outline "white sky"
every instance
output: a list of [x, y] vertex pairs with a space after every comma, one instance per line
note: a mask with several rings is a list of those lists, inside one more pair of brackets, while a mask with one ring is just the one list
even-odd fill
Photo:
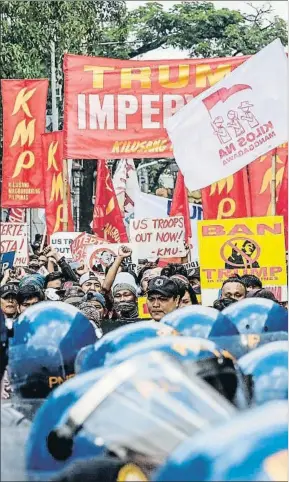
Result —
[[[289, 10], [289, 4], [287, 0], [274, 0], [270, 1], [254, 0], [250, 2], [242, 0], [219, 0], [215, 1], [212, 1], [216, 8], [227, 8], [241, 11], [243, 13], [253, 12], [248, 3], [250, 3], [255, 6], [270, 4], [273, 8], [272, 16], [273, 18], [276, 14], [288, 22]], [[147, 53], [140, 57], [142, 59], [148, 59], [150, 60], [166, 58], [184, 58], [188, 56], [187, 52], [177, 49], [171, 48], [163, 49], [161, 48]], [[129, 10], [132, 10], [150, 1], [158, 1], [156, 0], [126, 0], [126, 3]], [[176, 3], [182, 3], [178, 1], [165, 0], [157, 2], [163, 4], [166, 10]]]

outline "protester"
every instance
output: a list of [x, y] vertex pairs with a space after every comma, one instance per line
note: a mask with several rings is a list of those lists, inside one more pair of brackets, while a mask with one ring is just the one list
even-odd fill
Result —
[[241, 279], [233, 277], [229, 278], [223, 282], [221, 292], [221, 299], [227, 299], [225, 298], [233, 299], [237, 301], [239, 301], [245, 298], [247, 293], [246, 287], [244, 283]]
[[46, 276], [45, 281], [44, 288], [47, 289], [47, 288], [60, 289], [62, 286], [62, 276], [61, 272], [52, 272], [54, 273], [50, 273]]
[[92, 272], [88, 272], [84, 274], [83, 274], [79, 280], [79, 284], [82, 290], [86, 293], [89, 291], [94, 291], [99, 292], [101, 291], [101, 287], [102, 285], [100, 279]]
[[16, 298], [18, 305], [18, 310], [20, 314], [22, 313], [28, 308], [42, 301], [45, 299], [43, 291], [38, 287], [32, 284], [27, 284], [20, 288], [17, 293]]
[[98, 312], [99, 316], [99, 320], [103, 320], [106, 317], [107, 313], [106, 301], [104, 296], [101, 293], [97, 292], [88, 292], [83, 298], [83, 304], [88, 302], [95, 307]]
[[16, 298], [18, 289], [17, 285], [13, 284], [6, 284], [0, 288], [0, 295], [1, 309], [4, 315], [6, 321], [6, 325], [10, 328], [12, 328], [12, 323], [17, 317], [17, 302]]
[[54, 266], [58, 269], [59, 267], [61, 271], [64, 279], [73, 281], [77, 282], [78, 278], [67, 262], [64, 256], [62, 256], [54, 249], [50, 246], [48, 246], [43, 250], [43, 254], [48, 258], [48, 271], [51, 272], [55, 272]]
[[83, 298], [85, 294], [83, 290], [77, 285], [71, 287], [66, 289], [63, 296], [63, 301], [76, 307], [78, 307], [83, 300]]
[[161, 275], [161, 268], [156, 268], [144, 267], [140, 273], [139, 274], [137, 279], [141, 289], [141, 292], [144, 296], [147, 292], [148, 286], [149, 281], [155, 277]]
[[198, 305], [198, 302], [196, 294], [191, 285], [188, 285], [186, 288], [184, 295], [181, 297], [180, 301], [179, 308], [181, 308], [192, 305]]
[[200, 275], [200, 268], [198, 267], [194, 268], [190, 268], [192, 269], [188, 270], [188, 278], [191, 286], [196, 294], [201, 294]]
[[43, 253], [39, 255], [38, 260], [38, 261], [40, 268], [43, 267], [47, 268], [48, 264], [48, 259]]
[[180, 299], [178, 286], [175, 281], [164, 276], [160, 276], [155, 278], [149, 282], [147, 303], [149, 312], [153, 320], [159, 321], [167, 314], [173, 311], [179, 307]]
[[262, 298], [269, 299], [277, 303], [279, 303], [275, 296], [270, 290], [262, 288], [262, 289], [248, 291], [250, 292], [247, 294], [247, 298]]
[[114, 307], [120, 318], [134, 319], [138, 317], [137, 292], [137, 286], [134, 277], [129, 273], [118, 273], [113, 284], [112, 291], [114, 303]]
[[254, 291], [262, 289], [262, 283], [260, 279], [257, 276], [253, 275], [250, 274], [250, 275], [247, 274], [240, 277], [241, 281], [242, 280], [246, 287], [248, 293], [249, 292]]

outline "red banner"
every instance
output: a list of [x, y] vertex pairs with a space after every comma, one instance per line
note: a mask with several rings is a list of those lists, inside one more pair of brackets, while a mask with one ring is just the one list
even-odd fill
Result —
[[249, 177], [250, 181], [250, 194], [252, 210], [252, 216], [264, 216], [272, 214], [271, 197], [272, 165], [272, 156], [276, 155], [276, 196], [278, 197], [285, 170], [286, 163], [288, 158], [288, 144], [284, 144], [257, 159], [248, 166]]
[[109, 242], [115, 243], [128, 242], [127, 234], [117, 199], [108, 167], [105, 160], [98, 160], [97, 180], [95, 204], [93, 218], [93, 230], [95, 234]]
[[29, 80], [1, 80], [3, 112], [3, 172], [2, 195], [2, 207], [26, 207], [35, 208], [44, 207], [44, 193], [42, 163], [41, 134], [45, 132], [46, 114], [46, 104], [48, 85], [48, 80]]
[[[50, 235], [56, 232], [60, 232], [64, 231], [64, 215], [63, 198], [64, 192], [63, 169], [63, 131], [42, 134], [43, 161], [45, 186], [45, 210], [46, 218], [47, 234]], [[70, 189], [68, 188], [67, 196], [68, 214], [68, 225], [66, 231], [73, 232], [74, 230], [71, 206], [71, 202]]]
[[202, 189], [203, 217], [205, 220], [210, 219], [224, 219], [248, 217], [251, 217], [251, 209], [249, 195], [249, 188], [246, 168], [230, 176], [229, 177], [219, 181], [206, 188]]
[[70, 55], [64, 55], [65, 94], [64, 105], [64, 154], [66, 158], [120, 158], [173, 157], [172, 148], [164, 126], [166, 120], [193, 98], [223, 78], [249, 57], [231, 57], [227, 58], [143, 61], [135, 60], [126, 60]]

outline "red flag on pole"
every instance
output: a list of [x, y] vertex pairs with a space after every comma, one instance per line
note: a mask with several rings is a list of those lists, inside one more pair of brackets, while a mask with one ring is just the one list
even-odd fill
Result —
[[15, 208], [39, 208], [44, 207], [44, 184], [42, 166], [41, 135], [45, 130], [46, 105], [48, 85], [48, 79], [36, 79], [8, 80], [1, 80], [3, 112], [3, 178], [1, 198], [2, 207]]
[[[63, 164], [63, 131], [50, 132], [42, 135], [42, 146], [43, 154], [44, 178], [45, 188], [44, 192], [45, 202], [45, 210], [47, 231], [48, 235], [58, 232], [64, 231], [64, 193]], [[72, 215], [70, 189], [68, 189], [67, 198], [68, 231], [74, 231], [73, 219]]]
[[191, 230], [190, 215], [188, 197], [187, 189], [184, 182], [184, 178], [183, 174], [179, 170], [178, 174], [170, 211], [170, 216], [184, 216], [185, 234], [185, 239], [188, 244], [189, 239], [192, 235]]
[[95, 234], [109, 242], [115, 243], [124, 242], [128, 242], [127, 234], [126, 231], [119, 206], [114, 189], [110, 173], [105, 160], [103, 159], [98, 160], [98, 166], [95, 204], [93, 218], [93, 226], [92, 228]]

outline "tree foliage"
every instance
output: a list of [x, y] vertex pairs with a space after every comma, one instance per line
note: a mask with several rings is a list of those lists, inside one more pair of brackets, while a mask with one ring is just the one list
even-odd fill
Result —
[[125, 0], [38, 0], [34, 1], [14, 0], [2, 0], [0, 4], [1, 26], [1, 78], [33, 78], [50, 76], [50, 41], [55, 40], [59, 82], [62, 76], [62, 57], [64, 52], [115, 57], [126, 59], [142, 54], [159, 47], [175, 47], [188, 50], [191, 57], [223, 56], [254, 53], [277, 37], [286, 45], [287, 41], [287, 26], [285, 21], [278, 17], [268, 21], [271, 7], [261, 6], [257, 8], [252, 6], [252, 12], [249, 16], [228, 8], [216, 9], [212, 3], [198, 1], [175, 4], [167, 11], [157, 2], [147, 3], [132, 11], [127, 10]]

